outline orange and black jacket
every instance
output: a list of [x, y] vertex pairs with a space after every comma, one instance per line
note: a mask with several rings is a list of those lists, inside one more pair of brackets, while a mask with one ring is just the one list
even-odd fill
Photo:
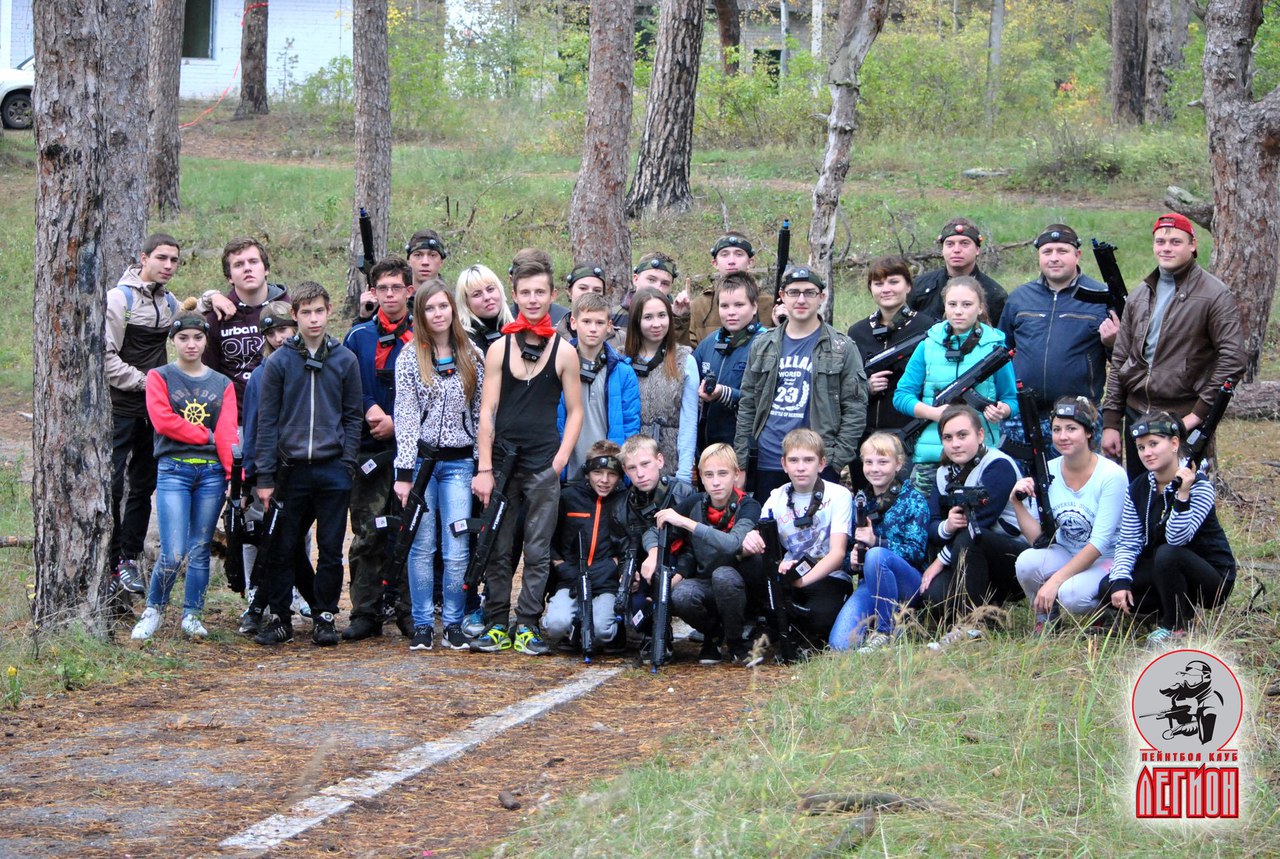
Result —
[[621, 507], [626, 493], [620, 488], [609, 496], [601, 498], [584, 479], [562, 486], [559, 503], [560, 513], [558, 526], [552, 541], [554, 589], [568, 587], [576, 594], [580, 565], [579, 539], [581, 542], [581, 553], [590, 572], [593, 590], [597, 593], [617, 588], [619, 577], [619, 564], [626, 545], [626, 531], [621, 522]]

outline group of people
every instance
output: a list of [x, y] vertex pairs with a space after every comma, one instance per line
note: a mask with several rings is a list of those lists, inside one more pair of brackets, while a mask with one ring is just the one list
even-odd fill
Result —
[[[505, 283], [483, 264], [463, 268], [451, 289], [438, 275], [448, 255], [441, 235], [426, 229], [372, 268], [358, 314], [342, 343], [330, 335], [331, 297], [318, 283], [271, 284], [267, 250], [254, 238], [232, 240], [222, 255], [228, 291], [206, 293], [187, 311], [166, 289], [180, 256], [174, 237], [154, 235], [107, 301], [107, 365], [113, 405], [113, 540], [118, 588], [148, 595], [134, 639], [155, 635], [180, 567], [186, 568], [181, 630], [199, 638], [211, 542], [233, 467], [242, 467], [249, 513], [275, 528], [245, 552], [249, 603], [238, 628], [264, 646], [291, 641], [295, 610], [309, 614], [317, 646], [378, 635], [392, 618], [415, 651], [440, 643], [447, 648], [541, 654], [589, 640], [608, 650], [671, 635], [654, 624], [654, 599], [669, 591], [671, 612], [698, 632], [701, 662], [755, 664], [770, 645], [872, 651], [893, 644], [903, 609], [916, 608], [939, 625], [940, 644], [980, 636], [984, 608], [1027, 596], [1042, 634], [1062, 612], [1086, 616], [1107, 608], [1158, 616], [1148, 641], [1161, 645], [1184, 637], [1196, 614], [1228, 598], [1236, 565], [1215, 513], [1213, 482], [1184, 459], [1186, 434], [1207, 417], [1218, 389], [1245, 369], [1237, 306], [1226, 287], [1197, 264], [1195, 227], [1172, 213], [1152, 227], [1156, 266], [1117, 316], [1105, 286], [1081, 273], [1080, 239], [1067, 224], [1051, 224], [1034, 240], [1041, 276], [1009, 293], [976, 266], [984, 236], [968, 218], [953, 218], [938, 236], [945, 267], [917, 279], [904, 258], [878, 259], [866, 272], [875, 311], [842, 334], [821, 318], [828, 285], [804, 265], [785, 269], [775, 296], [751, 274], [756, 252], [748, 236], [728, 231], [711, 248], [713, 275], [696, 295], [676, 291], [677, 263], [660, 251], [641, 256], [620, 307], [610, 306], [604, 268], [587, 260], [564, 278], [568, 308], [558, 304], [550, 255], [532, 248], [517, 253]], [[1028, 441], [1019, 387], [1042, 415], [1040, 430], [1051, 442], [1047, 499], [1055, 525], [1050, 540], [1021, 445]], [[468, 524], [500, 496], [508, 506], [485, 553], [482, 596], [463, 582], [477, 540]], [[416, 482], [426, 507], [403, 568], [387, 573], [393, 518], [411, 504]], [[162, 547], [148, 586], [138, 565], [155, 491]], [[1014, 356], [952, 402], [938, 396], [994, 352]], [[350, 624], [336, 629], [348, 518]], [[512, 607], [513, 573], [521, 563], [521, 592]]]

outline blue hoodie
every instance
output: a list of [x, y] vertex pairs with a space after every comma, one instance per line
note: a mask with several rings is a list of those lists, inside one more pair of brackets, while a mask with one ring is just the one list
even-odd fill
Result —
[[[605, 342], [603, 348], [606, 359], [607, 377], [606, 397], [607, 401], [608, 439], [620, 445], [629, 437], [639, 432], [641, 423], [638, 381], [629, 359], [616, 351], [612, 346]], [[566, 415], [563, 393], [557, 409], [557, 430], [563, 437]], [[576, 348], [576, 339], [569, 342]]]

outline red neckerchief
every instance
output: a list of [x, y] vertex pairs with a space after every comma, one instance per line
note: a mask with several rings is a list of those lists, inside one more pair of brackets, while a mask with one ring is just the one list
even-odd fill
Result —
[[549, 314], [544, 315], [537, 323], [530, 323], [521, 312], [517, 316], [515, 320], [502, 328], [502, 334], [514, 334], [523, 331], [527, 331], [549, 342], [555, 333], [555, 329], [550, 322]]
[[733, 501], [741, 502], [745, 495], [743, 491], [735, 487], [733, 491], [733, 496], [730, 503], [723, 509], [717, 509], [709, 504], [706, 510], [707, 525], [708, 524], [720, 530], [727, 532], [732, 529], [736, 515], [730, 516], [724, 528], [720, 527], [721, 523], [729, 509]]
[[379, 370], [384, 369], [393, 349], [393, 344], [389, 343], [385, 345], [381, 342], [381, 337], [389, 332], [403, 343], [408, 343], [413, 337], [411, 326], [411, 315], [407, 312], [398, 324], [392, 324], [381, 308], [377, 312], [376, 319], [380, 338], [375, 351], [375, 368]]

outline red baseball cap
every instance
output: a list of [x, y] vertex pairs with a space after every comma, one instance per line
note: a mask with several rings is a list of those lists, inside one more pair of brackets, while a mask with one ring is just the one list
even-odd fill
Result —
[[1153, 228], [1153, 233], [1164, 228], [1172, 228], [1180, 230], [1188, 234], [1194, 239], [1195, 237], [1195, 231], [1191, 221], [1185, 216], [1181, 214], [1170, 212], [1158, 217]]

